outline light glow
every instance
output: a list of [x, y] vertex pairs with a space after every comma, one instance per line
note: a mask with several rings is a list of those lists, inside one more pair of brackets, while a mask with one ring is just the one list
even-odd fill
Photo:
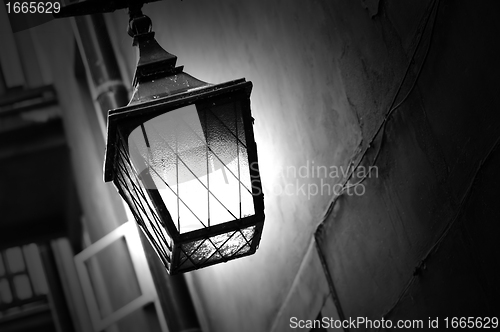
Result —
[[230, 107], [224, 106], [207, 110], [198, 110], [195, 105], [190, 105], [160, 115], [146, 122], [132, 131], [129, 137], [130, 158], [145, 188], [149, 190], [157, 190], [179, 232], [184, 233], [253, 215], [254, 209], [246, 144], [241, 113], [235, 106]]

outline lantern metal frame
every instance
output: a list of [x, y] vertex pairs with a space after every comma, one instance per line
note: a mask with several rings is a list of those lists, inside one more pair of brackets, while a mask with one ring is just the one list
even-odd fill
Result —
[[[119, 193], [128, 204], [136, 220], [160, 258], [169, 274], [175, 274], [185, 272], [252, 254], [257, 250], [260, 241], [264, 220], [264, 202], [258, 166], [257, 149], [253, 133], [253, 120], [250, 108], [250, 98], [252, 83], [241, 79], [215, 85], [201, 81], [184, 72], [182, 66], [175, 67], [176, 57], [162, 49], [154, 38], [154, 34], [151, 30], [151, 20], [147, 17], [139, 13], [131, 16], [129, 34], [134, 37], [133, 45], [139, 47], [139, 59], [133, 83], [134, 91], [130, 102], [127, 106], [109, 111], [107, 142], [104, 169], [104, 178], [106, 182], [113, 181]], [[206, 109], [231, 103], [239, 106], [244, 130], [254, 209], [253, 215], [184, 233], [180, 233], [156, 189], [144, 188], [138, 173], [130, 159], [128, 143], [128, 135], [136, 128], [153, 118], [188, 105], [196, 105], [197, 109]], [[231, 238], [239, 240], [244, 244], [239, 248], [225, 252], [221, 249]], [[192, 258], [196, 250], [208, 250], [210, 256], [200, 260]]]

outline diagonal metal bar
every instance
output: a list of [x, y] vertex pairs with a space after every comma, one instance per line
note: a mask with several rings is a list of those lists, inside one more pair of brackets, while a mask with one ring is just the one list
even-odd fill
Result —
[[248, 245], [251, 245], [251, 243], [250, 243], [255, 235], [255, 230], [256, 226], [251, 226], [254, 227], [254, 231], [252, 236], [250, 240], [247, 240], [247, 239], [245, 235], [242, 231], [243, 230], [239, 229], [238, 230], [241, 234], [245, 241]]
[[[126, 174], [132, 187], [131, 189], [135, 192], [135, 195], [139, 198], [143, 198], [138, 203], [133, 194], [130, 196], [134, 205], [136, 206], [137, 210], [142, 212], [146, 217], [148, 219], [152, 219], [148, 217], [148, 213], [144, 205], [141, 201], [144, 201], [149, 209], [149, 211], [152, 216], [156, 226], [158, 226], [159, 218], [155, 212], [152, 208], [150, 203], [148, 201], [145, 194], [140, 190], [127, 171], [123, 169], [124, 166], [120, 163], [119, 165], [122, 169], [122, 172]], [[163, 232], [157, 230], [157, 228], [161, 230], [161, 227], [152, 227], [153, 232], [156, 236], [164, 241], [164, 243], [167, 243], [166, 237], [164, 236]], [[162, 247], [160, 252], [166, 256], [168, 256]], [[149, 230], [146, 224], [143, 219], [144, 226], [149, 233]], [[153, 244], [157, 242], [153, 240]], [[128, 158], [123, 158], [126, 160]], [[138, 204], [140, 207], [139, 209]]]
[[[140, 220], [141, 220], [143, 225], [141, 225], [141, 226], [146, 228], [148, 237], [153, 244], [156, 249], [162, 254], [167, 257], [168, 256], [165, 251], [162, 247], [158, 247], [155, 240], [152, 238], [152, 234], [150, 234], [144, 221], [142, 217], [143, 216], [139, 216]], [[147, 216], [147, 212], [146, 212], [144, 207], [143, 207], [142, 203], [138, 202], [131, 194], [130, 199], [131, 197], [131, 203], [136, 207], [137, 211], [143, 210], [142, 211], [142, 213]], [[122, 182], [122, 185], [124, 180], [123, 180], [119, 177], [118, 176], [118, 180]], [[133, 212], [135, 213], [133, 214], [137, 216], [137, 212]], [[124, 186], [128, 187], [125, 183]], [[133, 190], [135, 191], [134, 187]]]
[[[152, 203], [148, 201], [147, 197], [141, 189], [140, 191], [140, 187], [138, 184], [138, 179], [130, 177], [130, 174], [135, 174], [136, 172], [129, 160], [128, 156], [122, 152], [122, 159], [128, 164], [129, 168], [128, 170], [121, 162], [118, 166], [122, 168], [122, 172], [126, 174], [129, 181], [137, 196], [143, 200], [146, 204], [149, 209], [149, 211], [153, 217], [161, 222], [160, 218], [152, 207]], [[143, 213], [148, 216], [147, 210], [143, 209]], [[141, 205], [142, 207], [142, 202]]]
[[[165, 227], [163, 222], [162, 222], [161, 218], [153, 218], [155, 219], [149, 223], [154, 232], [158, 237], [158, 232], [160, 233], [160, 237], [163, 242], [168, 246], [167, 238], [165, 237], [163, 232]], [[140, 125], [143, 136], [146, 144], [147, 150], [147, 162], [146, 166], [150, 165], [150, 161], [152, 158], [152, 154], [150, 145], [145, 128], [144, 123]], [[154, 195], [158, 197], [156, 198], [161, 200], [159, 192], [157, 188], [153, 189], [146, 188], [148, 194], [151, 201], [151, 204], [147, 201], [149, 205], [153, 204], [154, 205], [160, 203], [155, 201]], [[133, 167], [129, 159], [125, 159], [130, 167]], [[150, 212], [154, 215], [154, 210], [150, 208]], [[138, 184], [137, 174], [134, 178]], [[171, 217], [167, 209], [167, 212], [171, 220]], [[149, 171], [146, 176], [150, 177]], [[143, 199], [145, 199], [146, 195], [143, 195]], [[162, 224], [160, 228], [159, 223]], [[143, 175], [141, 172], [141, 178]], [[143, 181], [142, 177], [140, 180]]]
[[[157, 224], [152, 226], [148, 227], [147, 223], [143, 221], [143, 225], [149, 238], [158, 252], [167, 257], [169, 256], [166, 250], [171, 251], [171, 249], [169, 248], [167, 240], [164, 234], [161, 230], [161, 227], [158, 227], [158, 220], [156, 215], [152, 221], [148, 216], [147, 211], [139, 201], [139, 203], [142, 208], [142, 212], [146, 217], [150, 224], [153, 223]], [[157, 244], [156, 239], [159, 239], [164, 243], [167, 248], [167, 250], [161, 245]], [[151, 214], [153, 212], [147, 201], [146, 202]], [[139, 194], [142, 196], [142, 200], [146, 201], [144, 194]], [[134, 191], [138, 191], [136, 185], [134, 185]], [[155, 234], [156, 240], [154, 237]]]
[[[245, 240], [245, 244], [244, 244], [237, 250], [233, 253], [228, 256], [229, 257], [233, 257], [239, 253], [245, 246], [249, 246], [247, 247], [251, 248], [251, 244], [250, 243], [246, 238], [245, 236], [241, 231], [241, 229], [239, 229], [235, 231], [226, 240], [220, 245], [219, 249], [221, 249], [238, 231], [242, 234], [243, 239]], [[216, 250], [210, 256], [204, 260], [202, 264], [205, 264], [209, 259], [213, 257], [214, 254], [218, 251], [221, 257], [221, 258], [225, 258], [227, 256], [222, 255], [222, 253], [220, 251]], [[253, 239], [253, 235], [252, 238], [251, 237], [250, 241]]]
[[215, 249], [213, 253], [208, 257], [204, 260], [202, 264], [204, 264], [217, 252], [219, 252], [219, 254], [222, 258], [226, 257], [218, 250], [219, 248], [220, 250], [237, 232], [238, 231], [234, 231], [219, 247], [218, 249], [217, 249], [217, 246], [214, 245]]
[[[200, 184], [221, 204], [234, 219], [238, 219], [220, 200], [216, 197], [214, 193], [212, 193], [209, 189], [194, 173], [187, 165], [182, 158], [178, 157], [181, 162], [189, 171]], [[175, 153], [175, 152], [166, 140], [162, 137], [160, 133], [159, 134], [153, 126], [153, 131], [157, 132], [158, 136], [162, 138], [170, 150]], [[164, 179], [160, 176], [159, 176], [162, 181], [168, 186], [168, 185]], [[158, 174], [155, 169], [151, 167], [155, 172], [157, 174]], [[200, 219], [197, 216], [198, 220]]]
[[[213, 149], [209, 147], [207, 143], [197, 134], [182, 118], [182, 120], [187, 127], [195, 134], [199, 141], [207, 147], [214, 155], [219, 161], [244, 188], [251, 194], [253, 193], [241, 182], [239, 173], [237, 177], [227, 166]], [[238, 163], [238, 174], [239, 172], [239, 149], [238, 149], [237, 153]], [[242, 142], [238, 139], [237, 140], [237, 147], [239, 148], [238, 143], [238, 142]], [[245, 148], [246, 150], [246, 145], [242, 144]], [[230, 131], [229, 127], [228, 130]], [[207, 132], [208, 134], [208, 129]]]
[[237, 255], [241, 250], [247, 246], [248, 246], [250, 250], [251, 248], [252, 247], [248, 244], [245, 244], [239, 248], [232, 256], [233, 257]]
[[[240, 178], [235, 175], [227, 166], [222, 160], [208, 145], [192, 128], [182, 119], [182, 120], [187, 127], [195, 134], [199, 141], [203, 143], [214, 155], [221, 163], [233, 176], [248, 192], [248, 193], [252, 194], [252, 192], [241, 182]], [[155, 130], [162, 139], [168, 144], [165, 139], [159, 132]], [[239, 153], [238, 155], [238, 163], [239, 163]], [[239, 164], [238, 164], [238, 168], [239, 168]]]
[[241, 144], [246, 148], [247, 148], [246, 144], [243, 143], [231, 130], [212, 110], [212, 109], [209, 108], [208, 111], [210, 111], [219, 122], [235, 137], [240, 143]]
[[191, 258], [196, 252], [203, 244], [207, 240], [206, 238], [202, 240], [204, 241], [200, 241], [200, 243], [196, 248], [196, 249], [191, 252], [192, 253], [188, 255], [181, 244], [180, 249], [184, 254], [187, 258], [187, 259], [182, 262], [178, 267], [180, 268], [183, 264], [189, 260], [195, 266], [199, 265], [199, 262], [198, 264], [194, 262]]
[[[187, 209], [193, 214], [204, 227], [207, 227], [201, 220], [190, 208], [180, 197], [169, 185], [152, 166], [149, 160], [149, 154], [152, 154], [151, 153], [150, 149], [148, 155], [148, 160], [146, 160], [146, 166], [154, 172], [161, 180], [172, 192], [177, 198], [177, 203], [182, 202]], [[148, 147], [149, 145], [147, 135], [143, 124], [141, 127], [143, 130], [143, 136]], [[173, 151], [173, 150], [168, 143], [164, 140], [168, 147]], [[180, 223], [178, 227], [180, 233]], [[178, 209], [178, 220], [179, 218], [179, 211]], [[177, 183], [177, 190], [178, 188], [178, 181]], [[155, 130], [160, 137], [159, 133]], [[174, 153], [177, 155], [176, 151]], [[177, 177], [177, 182], [178, 180], [178, 175]], [[187, 166], [186, 167], [189, 169]]]
[[[122, 162], [118, 167], [122, 167], [122, 173], [126, 174], [133, 189], [137, 196], [143, 200], [146, 204], [149, 209], [149, 211], [158, 227], [158, 223], [162, 223], [162, 221], [155, 211], [152, 207], [150, 202], [148, 201], [147, 197], [139, 187], [138, 182], [137, 175], [133, 179], [128, 173], [135, 174], [132, 170], [133, 170], [133, 166], [130, 161], [130, 160], [123, 150], [123, 146], [120, 150]], [[160, 237], [166, 244], [167, 241], [162, 231]], [[123, 162], [130, 168], [130, 173], [127, 168], [124, 173], [123, 166], [124, 168]], [[147, 210], [143, 209], [143, 213], [150, 219], [148, 216]], [[141, 202], [141, 206], [144, 206]], [[147, 227], [143, 221], [145, 227]], [[157, 228], [161, 229], [160, 227]]]
[[[154, 171], [154, 172], [160, 179], [171, 191], [184, 206], [193, 214], [204, 227], [207, 227], [201, 220], [189, 207], [180, 197], [168, 184], [160, 175], [151, 165], [148, 165], [149, 168]], [[179, 231], [180, 233], [180, 229], [179, 227]]]

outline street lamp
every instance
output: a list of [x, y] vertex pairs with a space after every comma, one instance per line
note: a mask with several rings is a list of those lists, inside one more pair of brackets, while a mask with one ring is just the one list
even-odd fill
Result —
[[139, 48], [139, 58], [133, 82], [133, 95], [127, 106], [109, 111], [107, 141], [103, 180], [113, 182], [121, 196], [126, 201], [138, 223], [163, 263], [169, 274], [181, 273], [255, 253], [261, 237], [264, 219], [264, 204], [257, 160], [257, 152], [253, 131], [253, 121], [250, 108], [250, 98], [252, 83], [241, 79], [215, 85], [201, 81], [184, 72], [182, 66], [175, 67], [177, 57], [163, 50], [155, 39], [150, 18], [142, 14], [140, 8], [130, 9], [129, 33], [133, 38], [133, 45]]

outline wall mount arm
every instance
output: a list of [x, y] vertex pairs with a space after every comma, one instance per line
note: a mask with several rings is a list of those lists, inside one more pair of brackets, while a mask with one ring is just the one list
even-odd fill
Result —
[[161, 0], [86, 0], [86, 1], [70, 4], [62, 7], [59, 13], [55, 13], [53, 14], [55, 18], [60, 18], [95, 14], [100, 13], [104, 13], [113, 12], [116, 10], [128, 8], [130, 9], [134, 8], [141, 8], [143, 4], [159, 1]]

